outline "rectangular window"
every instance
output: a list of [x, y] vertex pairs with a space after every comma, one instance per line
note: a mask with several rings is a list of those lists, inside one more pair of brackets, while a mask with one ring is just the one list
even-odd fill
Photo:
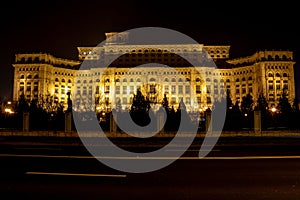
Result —
[[167, 94], [169, 93], [169, 86], [165, 85], [167, 86], [164, 86], [164, 93]]
[[184, 86], [180, 85], [178, 87], [178, 92], [179, 94], [183, 94], [183, 87]]
[[109, 93], [110, 91], [110, 86], [105, 86], [105, 93]]
[[116, 91], [115, 92], [116, 94], [120, 94], [120, 86], [116, 86]]
[[201, 89], [200, 85], [196, 85], [196, 92], [197, 94], [201, 93]]
[[134, 94], [134, 86], [130, 86], [130, 94]]
[[276, 85], [276, 89], [279, 90], [280, 90], [280, 85]]
[[211, 97], [207, 97], [206, 101], [207, 99], [207, 103], [211, 103]]
[[206, 87], [207, 93], [211, 93], [211, 86], [209, 85], [207, 86]]
[[127, 104], [127, 98], [125, 96], [123, 99], [123, 104]]
[[249, 87], [249, 93], [252, 93], [253, 92], [252, 87]]
[[172, 97], [171, 100], [171, 104], [175, 104], [176, 102], [176, 97]]
[[191, 102], [190, 101], [190, 97], [186, 97], [186, 103], [188, 106]]
[[185, 92], [186, 94], [190, 94], [190, 85], [186, 85], [185, 88]]
[[171, 87], [171, 93], [174, 94], [176, 93], [176, 87], [177, 86], [173, 85]]
[[123, 86], [123, 94], [127, 94], [127, 86]]
[[156, 85], [150, 85], [150, 93], [155, 94], [156, 93], [155, 86]]

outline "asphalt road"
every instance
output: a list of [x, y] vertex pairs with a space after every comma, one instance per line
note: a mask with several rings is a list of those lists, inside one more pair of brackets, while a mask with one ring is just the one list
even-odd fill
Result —
[[[43, 141], [32, 138], [32, 142], [22, 140], [2, 139], [0, 143], [0, 193], [4, 199], [126, 199], [200, 199], [221, 200], [225, 199], [232, 200], [247, 199], [293, 200], [300, 199], [300, 151], [298, 138], [260, 138], [260, 140], [248, 138], [221, 139], [207, 157], [201, 159], [197, 158], [199, 148], [197, 140], [182, 157], [164, 168], [155, 171], [144, 173], [129, 173], [113, 169], [101, 163], [87, 151], [84, 147], [73, 141], [65, 142], [61, 144]], [[122, 143], [125, 149], [144, 152], [158, 147], [152, 144], [147, 147], [137, 145], [136, 140], [128, 143]], [[129, 161], [134, 158], [116, 158], [123, 161]], [[173, 147], [174, 152], [181, 146]], [[121, 144], [120, 140], [115, 143]]]

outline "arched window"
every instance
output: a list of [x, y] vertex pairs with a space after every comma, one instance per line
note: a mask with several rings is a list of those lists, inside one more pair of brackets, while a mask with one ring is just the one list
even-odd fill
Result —
[[167, 82], [169, 81], [168, 78], [165, 78], [164, 81]]
[[176, 79], [174, 78], [173, 77], [171, 81], [173, 82], [176, 82]]
[[137, 82], [141, 82], [140, 77], [139, 79], [138, 77]]
[[[77, 80], [77, 83], [81, 83], [81, 81], [79, 80]], [[58, 82], [58, 79], [57, 80]]]
[[236, 82], [239, 82], [239, 78], [238, 79], [237, 77]]
[[242, 79], [242, 81], [245, 81], [246, 80], [244, 76]]
[[248, 80], [252, 80], [252, 76], [251, 75], [248, 79]]
[[216, 79], [214, 79], [214, 83], [217, 83], [219, 81]]
[[23, 79], [25, 78], [24, 75], [21, 75], [20, 78]]
[[276, 77], [280, 77], [280, 74], [278, 73], [276, 73]]
[[132, 79], [131, 77], [130, 82], [134, 82], [133, 77]]
[[68, 83], [72, 83], [72, 82], [69, 78]]
[[270, 73], [269, 72], [268, 77], [273, 77], [273, 75], [274, 74]]
[[225, 81], [229, 83], [230, 81], [230, 79], [228, 79]]
[[[117, 78], [115, 81], [116, 82], [120, 82], [120, 79]], [[98, 78], [97, 80], [99, 80]]]
[[34, 79], [38, 79], [39, 77], [37, 73], [34, 77]]
[[27, 79], [31, 79], [32, 77], [33, 76], [29, 74], [27, 77]]
[[210, 82], [210, 79], [208, 78], [207, 77], [206, 82]]
[[[59, 82], [59, 79], [57, 78], [55, 78], [55, 82]], [[78, 81], [80, 82], [79, 79]]]
[[183, 81], [180, 77], [178, 81], [178, 82], [182, 82]]
[[196, 78], [196, 82], [200, 82], [200, 78]]
[[283, 73], [283, 77], [288, 77], [287, 73]]
[[65, 82], [65, 79], [62, 79], [61, 82]]
[[126, 80], [124, 77], [123, 82], [127, 82], [127, 78]]
[[152, 78], [151, 77], [149, 81], [153, 81], [152, 82], [156, 81], [156, 79]]

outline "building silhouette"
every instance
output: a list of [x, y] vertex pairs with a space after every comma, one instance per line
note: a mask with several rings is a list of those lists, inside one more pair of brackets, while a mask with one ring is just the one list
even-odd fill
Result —
[[110, 110], [120, 104], [123, 109], [128, 109], [137, 90], [141, 91], [150, 100], [152, 107], [158, 108], [161, 104], [165, 94], [171, 107], [178, 107], [179, 101], [183, 100], [188, 111], [200, 111], [211, 107], [214, 102], [222, 100], [229, 93], [233, 102], [241, 102], [243, 96], [251, 94], [255, 103], [260, 95], [266, 98], [270, 107], [277, 105], [283, 92], [287, 95], [289, 102], [293, 102], [295, 98], [294, 61], [292, 51], [276, 50], [270, 50], [258, 51], [252, 55], [240, 58], [230, 58], [230, 46], [226, 45], [206, 46], [202, 44], [157, 44], [153, 45], [141, 44], [133, 45], [127, 43], [129, 36], [126, 32], [119, 34], [115, 32], [106, 33], [106, 43], [96, 47], [78, 47], [78, 60], [71, 60], [58, 58], [47, 53], [20, 53], [15, 55], [14, 72], [13, 101], [17, 101], [22, 93], [28, 101], [34, 99], [38, 101], [47, 100], [54, 103], [63, 103], [67, 109], [68, 103], [68, 95], [70, 91], [74, 109], [83, 110]]

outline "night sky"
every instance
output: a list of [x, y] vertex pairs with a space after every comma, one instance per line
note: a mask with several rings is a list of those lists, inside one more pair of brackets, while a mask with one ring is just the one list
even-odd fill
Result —
[[[45, 0], [35, 1], [15, 1], [11, 0], [1, 5], [0, 20], [1, 24], [0, 53], [0, 65], [1, 69], [0, 78], [0, 97], [4, 100], [10, 100], [12, 96], [13, 70], [12, 64], [16, 53], [31, 53], [38, 52], [49, 53], [56, 57], [70, 59], [77, 59], [77, 46], [95, 46], [105, 39], [105, 32], [116, 31], [124, 31], [135, 28], [146, 27], [159, 27], [171, 29], [178, 31], [205, 45], [231, 45], [230, 57], [233, 58], [251, 55], [260, 50], [294, 50], [294, 57], [297, 63], [300, 63], [300, 23], [297, 17], [299, 11], [295, 1], [279, 1], [278, 4], [274, 3], [265, 4], [260, 1], [238, 1], [234, 3], [211, 1], [192, 1], [188, 0], [182, 1], [131, 1], [121, 0], [97, 1], [93, 0], [87, 1], [82, 0], [62, 1], [51, 1]], [[300, 65], [296, 63], [296, 67], [300, 67]], [[298, 97], [300, 93], [297, 87]], [[296, 70], [297, 75], [300, 70]]]

